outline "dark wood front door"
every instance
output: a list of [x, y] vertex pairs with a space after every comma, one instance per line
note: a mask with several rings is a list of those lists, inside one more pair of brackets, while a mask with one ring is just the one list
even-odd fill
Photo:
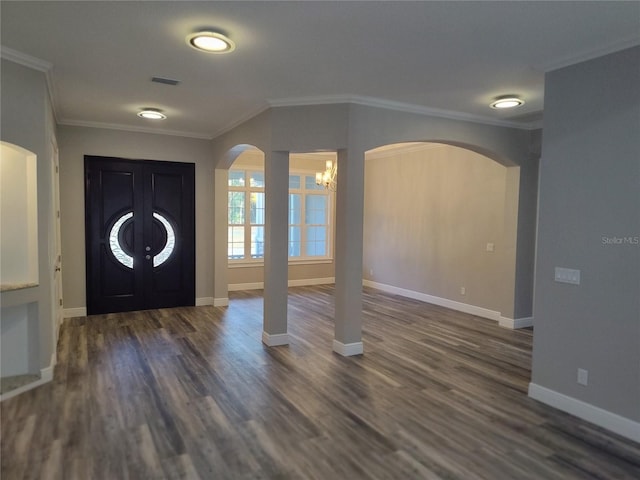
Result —
[[94, 314], [191, 305], [195, 305], [195, 171], [194, 164], [184, 163], [133, 160], [105, 157], [85, 156], [85, 189], [87, 314]]

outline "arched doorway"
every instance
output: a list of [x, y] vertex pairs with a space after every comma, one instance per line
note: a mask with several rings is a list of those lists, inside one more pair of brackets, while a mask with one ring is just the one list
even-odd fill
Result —
[[387, 145], [366, 152], [363, 260], [364, 284], [498, 321], [504, 318], [513, 318], [519, 182], [519, 167], [507, 167], [486, 156], [466, 148], [442, 143], [426, 142], [413, 142]]

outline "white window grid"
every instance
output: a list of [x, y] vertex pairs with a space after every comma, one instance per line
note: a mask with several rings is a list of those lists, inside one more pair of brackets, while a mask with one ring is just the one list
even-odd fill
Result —
[[[333, 195], [329, 190], [315, 185], [315, 171], [296, 170], [289, 173], [289, 179], [293, 176], [300, 176], [299, 188], [289, 188], [289, 217], [291, 221], [291, 195], [299, 195], [300, 202], [299, 223], [288, 223], [289, 232], [288, 241], [290, 263], [319, 263], [332, 260]], [[261, 193], [264, 202], [264, 186], [251, 185], [250, 180], [253, 174], [265, 175], [263, 171], [255, 168], [239, 169], [230, 169], [230, 179], [232, 173], [238, 174], [242, 173], [242, 185], [228, 185], [228, 192], [240, 192], [244, 194], [243, 211], [244, 222], [241, 224], [228, 222], [228, 227], [243, 227], [242, 244], [242, 254], [237, 253], [233, 255], [232, 248], [228, 248], [228, 259], [231, 265], [256, 265], [264, 263], [263, 252], [260, 248], [257, 255], [251, 255], [251, 228], [260, 227], [264, 233], [264, 223], [251, 223], [251, 193]], [[326, 206], [325, 223], [306, 223], [305, 219], [307, 215], [307, 196], [314, 195], [326, 198]], [[307, 245], [315, 242], [325, 245], [325, 255], [306, 255]], [[299, 248], [299, 255], [292, 255], [292, 245], [291, 228], [299, 228], [300, 235]], [[314, 227], [324, 227], [324, 238], [307, 238]], [[229, 246], [233, 238], [229, 232], [228, 241]], [[307, 188], [307, 184], [313, 184], [312, 188]], [[264, 203], [258, 207], [264, 209]], [[264, 210], [261, 218], [264, 219]]]

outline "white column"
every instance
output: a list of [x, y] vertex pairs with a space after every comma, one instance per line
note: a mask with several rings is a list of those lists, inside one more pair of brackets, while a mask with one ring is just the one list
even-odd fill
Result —
[[262, 341], [268, 346], [284, 345], [289, 343], [287, 328], [288, 272], [288, 196], [289, 152], [265, 152], [265, 234], [264, 257], [264, 319]]
[[362, 264], [364, 189], [364, 152], [350, 150], [338, 150], [338, 171], [336, 217], [335, 254], [335, 335], [333, 345], [333, 351], [345, 356], [363, 354], [362, 331]]

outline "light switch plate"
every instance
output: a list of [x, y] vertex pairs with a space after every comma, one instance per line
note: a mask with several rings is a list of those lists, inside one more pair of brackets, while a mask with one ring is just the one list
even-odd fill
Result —
[[576, 285], [580, 285], [580, 270], [564, 268], [560, 267], [555, 267], [555, 274], [554, 279], [556, 282], [572, 284]]
[[586, 386], [588, 385], [588, 371], [584, 369], [580, 368], [578, 368], [577, 373], [577, 383], [581, 385]]

